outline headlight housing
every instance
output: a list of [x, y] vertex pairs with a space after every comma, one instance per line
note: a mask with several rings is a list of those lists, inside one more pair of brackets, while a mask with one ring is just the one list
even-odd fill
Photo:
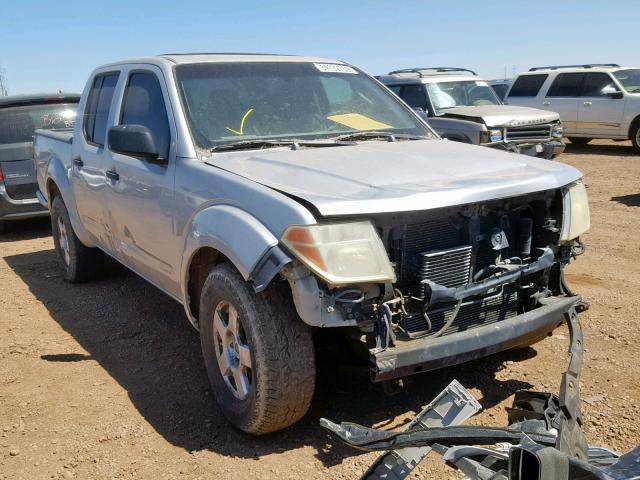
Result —
[[584, 233], [590, 228], [590, 216], [587, 193], [584, 183], [580, 180], [568, 186], [563, 189], [563, 217], [560, 242], [568, 242], [577, 238]]
[[563, 127], [560, 125], [555, 125], [552, 129], [552, 136], [556, 138], [562, 138], [564, 134]]
[[395, 281], [395, 274], [381, 240], [373, 225], [367, 221], [345, 223], [323, 224], [300, 226], [291, 226], [286, 229], [280, 241], [304, 264], [313, 272], [332, 286], [360, 283]]

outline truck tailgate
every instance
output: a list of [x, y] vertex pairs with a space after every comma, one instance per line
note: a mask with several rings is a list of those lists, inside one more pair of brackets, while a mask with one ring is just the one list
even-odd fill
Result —
[[0, 168], [3, 173], [6, 191], [9, 197], [15, 200], [21, 200], [36, 197], [37, 186], [36, 173], [32, 158], [33, 150], [31, 143], [25, 144], [16, 144], [0, 145]]

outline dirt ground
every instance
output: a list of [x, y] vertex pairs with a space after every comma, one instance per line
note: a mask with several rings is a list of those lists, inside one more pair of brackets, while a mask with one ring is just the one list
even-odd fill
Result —
[[[57, 264], [47, 221], [27, 222], [0, 241], [0, 479], [97, 479], [130, 478], [158, 479], [319, 478], [358, 478], [377, 455], [360, 453], [336, 443], [317, 426], [320, 416], [394, 429], [406, 422], [455, 377], [470, 390], [486, 409], [471, 422], [501, 426], [507, 421], [504, 410], [516, 389], [527, 388], [557, 391], [560, 375], [566, 365], [567, 331], [563, 328], [532, 348], [502, 354], [454, 368], [418, 376], [398, 395], [389, 397], [363, 379], [338, 377], [328, 372], [322, 373], [310, 413], [299, 423], [286, 431], [255, 439], [228, 427], [210, 394], [201, 358], [198, 335], [189, 325], [179, 305], [124, 268], [113, 265], [103, 279], [86, 285], [64, 284]], [[569, 267], [569, 284], [592, 305], [582, 317], [586, 346], [582, 383], [583, 408], [589, 442], [625, 451], [640, 444], [640, 379], [638, 314], [640, 309], [640, 159], [627, 143], [601, 141], [587, 147], [570, 149], [558, 159], [584, 171], [591, 203], [592, 229], [585, 239], [588, 252]], [[459, 478], [435, 456], [421, 464], [412, 478]]]

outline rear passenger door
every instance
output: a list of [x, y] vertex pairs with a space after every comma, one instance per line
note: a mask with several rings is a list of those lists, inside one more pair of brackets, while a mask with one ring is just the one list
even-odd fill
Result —
[[105, 222], [105, 189], [106, 185], [105, 172], [109, 156], [105, 147], [106, 143], [107, 127], [113, 115], [112, 105], [115, 89], [119, 78], [120, 72], [106, 72], [97, 74], [94, 78], [83, 111], [82, 135], [78, 138], [74, 138], [71, 171], [71, 183], [75, 198], [75, 204], [83, 225], [101, 247], [105, 247], [108, 242], [108, 233], [109, 227]]
[[174, 207], [173, 196], [175, 164], [175, 126], [172, 111], [161, 70], [151, 65], [134, 65], [123, 71], [125, 83], [119, 110], [113, 125], [141, 125], [147, 127], [152, 133], [160, 152], [161, 161], [140, 158], [118, 153], [109, 152], [107, 190], [108, 194], [107, 209], [108, 221], [111, 226], [112, 246], [116, 256], [124, 263], [164, 290], [177, 295], [175, 280], [179, 266], [176, 258], [181, 249], [176, 243], [177, 239], [174, 232]]
[[553, 111], [559, 114], [566, 134], [577, 133], [579, 129], [578, 114], [578, 107], [583, 86], [586, 77], [586, 73], [559, 73], [553, 81], [546, 94], [545, 100], [543, 101], [542, 108]]
[[[593, 72], [586, 74], [582, 95], [579, 102], [578, 125], [581, 133], [590, 134], [597, 136], [613, 136], [627, 134], [622, 131], [622, 123], [625, 107], [625, 100], [620, 89], [609, 74], [604, 72]], [[615, 93], [620, 95], [617, 99]]]

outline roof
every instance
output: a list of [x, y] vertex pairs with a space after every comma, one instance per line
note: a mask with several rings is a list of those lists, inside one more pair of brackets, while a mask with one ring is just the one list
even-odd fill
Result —
[[534, 67], [525, 72], [523, 72], [519, 75], [540, 74], [548, 74], [556, 72], [569, 73], [598, 72], [613, 72], [630, 69], [638, 68], [640, 67], [626, 66], [620, 66], [616, 64], [586, 64], [584, 65], [551, 66], [545, 67]]
[[104, 66], [118, 65], [134, 63], [149, 63], [156, 64], [160, 63], [181, 64], [225, 62], [313, 62], [324, 63], [345, 64], [342, 61], [317, 57], [258, 53], [171, 53], [146, 57], [130, 59], [115, 62]]
[[381, 75], [377, 77], [383, 84], [415, 84], [419, 83], [426, 84], [446, 82], [465, 81], [483, 81], [483, 79], [476, 76], [445, 73], [429, 74], [420, 77], [414, 74], [400, 73], [402, 74], [386, 75]]
[[81, 95], [77, 93], [42, 93], [40, 94], [32, 94], [16, 95], [4, 97], [0, 97], [0, 107], [4, 107], [26, 105], [49, 103], [79, 102], [80, 97]]

